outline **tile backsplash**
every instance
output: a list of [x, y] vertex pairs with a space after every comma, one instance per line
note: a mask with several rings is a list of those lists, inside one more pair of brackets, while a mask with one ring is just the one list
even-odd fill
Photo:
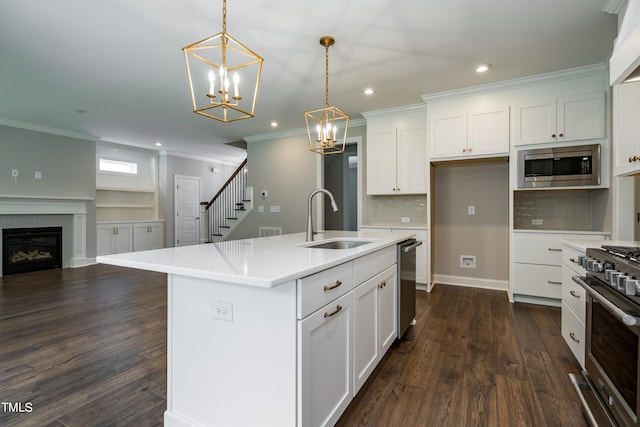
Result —
[[548, 230], [585, 231], [602, 231], [602, 224], [604, 212], [602, 212], [602, 197], [607, 195], [598, 190], [574, 190], [564, 191], [543, 190], [539, 191], [514, 191], [514, 229]]
[[[368, 196], [366, 202], [368, 207], [365, 211], [369, 216], [362, 221], [367, 225], [391, 225], [402, 226], [417, 225], [422, 226], [427, 224], [427, 213], [428, 207], [426, 195], [391, 195], [389, 196]], [[410, 223], [402, 223], [403, 216], [409, 218]]]

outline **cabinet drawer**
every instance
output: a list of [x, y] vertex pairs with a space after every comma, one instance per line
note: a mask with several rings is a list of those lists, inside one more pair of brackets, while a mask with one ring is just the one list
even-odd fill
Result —
[[532, 234], [514, 234], [514, 261], [527, 263], [538, 264], [555, 265], [560, 266], [562, 263], [562, 246], [560, 242], [562, 237], [558, 235]]
[[584, 368], [585, 358], [585, 326], [564, 303], [561, 310], [561, 333], [574, 355], [582, 367]]
[[548, 298], [560, 300], [562, 296], [562, 286], [561, 282], [562, 276], [561, 267], [557, 266], [542, 265], [522, 264], [515, 263], [514, 266], [513, 293], [518, 294]]
[[318, 309], [351, 290], [353, 287], [353, 262], [348, 262], [337, 266], [297, 280], [297, 307], [298, 319], [302, 319]]
[[577, 274], [570, 268], [566, 266], [562, 266], [562, 295], [563, 303], [570, 308], [577, 317], [584, 323], [586, 318], [586, 300], [587, 296], [584, 288], [573, 281], [572, 277]]
[[354, 262], [354, 283], [360, 284], [384, 270], [390, 266], [396, 263], [397, 253], [397, 247], [394, 245], [357, 259]]
[[585, 269], [578, 264], [578, 257], [581, 255], [585, 256], [585, 253], [581, 251], [575, 249], [564, 245], [562, 249], [562, 255], [563, 265], [565, 265], [574, 271], [577, 275], [582, 276], [586, 275]]

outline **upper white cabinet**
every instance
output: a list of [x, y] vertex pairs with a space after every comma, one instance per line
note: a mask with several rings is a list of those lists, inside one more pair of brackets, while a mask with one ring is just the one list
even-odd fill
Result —
[[635, 83], [628, 83], [614, 86], [613, 91], [613, 104], [614, 124], [613, 128], [615, 168], [614, 175], [626, 175], [636, 173], [640, 171], [640, 121], [637, 114], [640, 110], [640, 82]]
[[605, 110], [604, 91], [585, 94], [554, 98], [549, 98], [523, 102], [513, 106], [513, 124], [512, 145], [538, 144], [554, 142], [563, 142], [605, 138]]
[[509, 106], [479, 107], [447, 111], [440, 111], [435, 105], [429, 107], [429, 155], [431, 160], [442, 159], [455, 159], [463, 157], [486, 157], [504, 155], [509, 153]]
[[427, 194], [427, 160], [426, 137], [424, 109], [403, 113], [369, 116], [364, 113], [367, 118], [366, 161], [367, 195]]

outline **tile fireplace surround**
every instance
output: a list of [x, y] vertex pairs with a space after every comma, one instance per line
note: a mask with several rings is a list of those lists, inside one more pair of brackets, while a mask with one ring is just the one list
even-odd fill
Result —
[[[79, 267], [89, 263], [86, 257], [86, 217], [87, 213], [86, 202], [81, 200], [20, 199], [13, 198], [11, 199], [0, 199], [0, 235], [3, 228], [45, 227], [56, 226], [63, 228], [63, 240], [62, 244], [63, 260], [63, 267]], [[2, 267], [0, 262], [0, 276], [2, 276]], [[2, 255], [0, 252], [0, 260]]]

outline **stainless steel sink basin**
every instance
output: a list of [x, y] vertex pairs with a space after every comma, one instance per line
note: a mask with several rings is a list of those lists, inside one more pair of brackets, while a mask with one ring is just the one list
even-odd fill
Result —
[[319, 242], [315, 244], [304, 245], [309, 248], [326, 249], [348, 249], [356, 247], [370, 243], [373, 241], [366, 241], [356, 240], [358, 241], [350, 240], [336, 240], [334, 241], [323, 242]]

